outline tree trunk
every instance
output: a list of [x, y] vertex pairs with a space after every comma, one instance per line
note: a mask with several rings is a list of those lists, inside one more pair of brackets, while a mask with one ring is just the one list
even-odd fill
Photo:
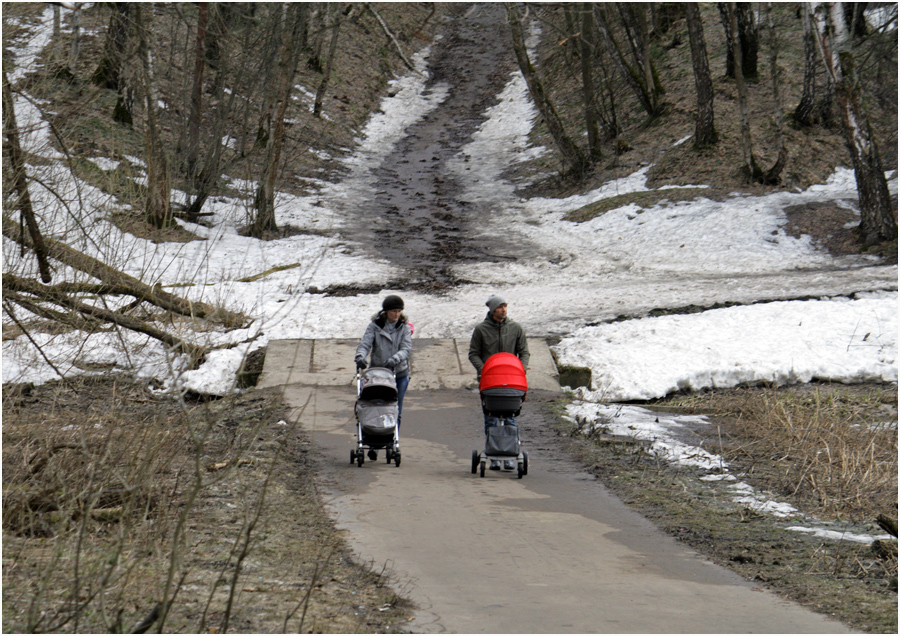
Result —
[[333, 23], [330, 29], [331, 33], [331, 37], [322, 79], [317, 89], [316, 94], [313, 113], [315, 117], [321, 117], [322, 106], [329, 82], [331, 77], [342, 22], [339, 10], [335, 9], [333, 16]]
[[198, 10], [195, 57], [188, 127], [188, 140], [183, 165], [184, 172], [193, 185], [196, 181], [196, 173], [200, 147], [200, 132], [205, 61], [207, 28], [209, 6], [209, 2], [199, 2]]
[[758, 58], [759, 40], [756, 16], [752, 3], [746, 2], [735, 3], [737, 9], [738, 31], [741, 47], [741, 62], [744, 78], [754, 80], [758, 77]]
[[81, 12], [81, 3], [73, 3], [71, 20], [72, 34], [72, 38], [68, 63], [68, 69], [71, 77], [75, 77], [77, 68], [77, 64], [80, 53], [80, 44], [81, 30], [80, 26]]
[[815, 95], [816, 91], [815, 80], [817, 62], [816, 47], [816, 37], [811, 15], [811, 6], [807, 3], [801, 3], [800, 9], [803, 27], [804, 55], [804, 71], [803, 88], [801, 98], [793, 113], [793, 118], [796, 124], [802, 127], [809, 127], [815, 124]]
[[59, 3], [53, 3], [53, 36], [53, 49], [52, 47], [53, 55], [52, 66], [57, 69], [62, 63], [63, 56], [62, 51], [61, 26], [61, 8]]
[[[720, 13], [726, 37], [726, 77], [735, 78], [735, 55], [740, 54], [742, 69], [745, 79], [753, 79], [757, 77], [758, 55], [758, 32], [752, 8], [749, 3], [717, 3]], [[731, 21], [732, 4], [738, 16], [735, 21]], [[736, 54], [735, 39], [739, 44], [740, 52]]]
[[772, 12], [772, 3], [770, 2], [765, 5], [770, 35], [770, 61], [773, 91], [774, 112], [776, 131], [776, 143], [778, 147], [778, 155], [775, 163], [765, 175], [764, 182], [769, 185], [777, 185], [780, 181], [780, 175], [786, 163], [788, 152], [784, 141], [783, 126], [783, 108], [781, 100], [780, 83], [781, 73], [777, 63], [779, 45]]
[[122, 87], [121, 70], [130, 27], [131, 15], [131, 3], [125, 2], [118, 2], [113, 4], [101, 59], [91, 79], [94, 84], [100, 87], [119, 91]]
[[898, 227], [879, 152], [870, 125], [860, 102], [860, 87], [856, 73], [854, 56], [849, 48], [848, 35], [844, 21], [842, 3], [822, 3], [816, 10], [822, 14], [818, 22], [818, 37], [822, 47], [824, 61], [829, 74], [833, 79], [847, 144], [853, 164], [856, 178], [861, 216], [860, 229], [860, 238], [865, 245], [873, 245], [883, 241], [897, 240]]
[[582, 85], [586, 128], [588, 133], [589, 155], [592, 161], [602, 157], [601, 142], [598, 120], [593, 75], [593, 60], [595, 49], [594, 35], [593, 8], [592, 3], [582, 3], [580, 7], [581, 19], [581, 36], [578, 41], [581, 65]]
[[[3, 109], [3, 131], [4, 135], [3, 152], [7, 163], [4, 168], [9, 171], [17, 199], [16, 206], [20, 211], [24, 226], [27, 228], [37, 260], [42, 282], [49, 283], [52, 279], [45, 244], [37, 223], [29, 190], [24, 155], [20, 144], [12, 91], [5, 69], [3, 75], [2, 99]], [[4, 202], [11, 199], [4, 190]], [[4, 225], [11, 222], [4, 217]]]
[[697, 110], [694, 140], [694, 147], [703, 148], [715, 144], [718, 139], [714, 124], [714, 90], [710, 74], [701, 18], [698, 4], [694, 2], [688, 2], [683, 5], [690, 41], [697, 98]]
[[608, 50], [629, 86], [644, 109], [648, 114], [648, 122], [658, 116], [657, 107], [653, 95], [644, 82], [644, 75], [641, 69], [629, 64], [621, 47], [613, 35], [610, 17], [607, 13], [607, 3], [598, 3], [598, 14], [599, 18], [598, 27]]
[[224, 147], [223, 140], [229, 116], [233, 111], [233, 106], [236, 95], [231, 92], [226, 106], [225, 89], [225, 80], [229, 68], [227, 56], [220, 56], [221, 43], [226, 36], [227, 25], [220, 11], [221, 5], [214, 3], [210, 6], [209, 31], [207, 42], [207, 60], [215, 71], [212, 90], [213, 98], [212, 108], [213, 118], [211, 143], [198, 176], [195, 191], [195, 196], [188, 206], [186, 212], [188, 219], [196, 222], [206, 201], [219, 178], [221, 172], [219, 168]]
[[296, 34], [304, 27], [305, 15], [302, 3], [293, 3], [285, 7], [286, 28], [281, 39], [277, 63], [276, 85], [276, 93], [270, 113], [270, 132], [266, 149], [266, 154], [255, 199], [255, 217], [250, 228], [250, 235], [257, 238], [263, 238], [267, 233], [278, 232], [274, 206], [275, 188], [284, 136], [284, 120], [291, 93], [297, 62], [297, 45], [300, 39]]
[[616, 3], [628, 38], [635, 64], [634, 70], [635, 78], [639, 83], [649, 105], [648, 113], [652, 119], [662, 113], [662, 96], [664, 92], [654, 65], [650, 56], [649, 38], [646, 20], [646, 5], [642, 3]]
[[[58, 261], [74, 269], [85, 273], [99, 280], [108, 286], [150, 303], [161, 308], [181, 315], [204, 319], [232, 328], [242, 327], [246, 321], [241, 315], [200, 302], [191, 302], [164, 291], [159, 285], [151, 286], [63, 243], [50, 238], [44, 239], [48, 257]], [[30, 236], [25, 234], [18, 223], [8, 218], [3, 218], [2, 234], [19, 245], [34, 250], [35, 246]]]
[[135, 4], [136, 23], [142, 72], [143, 98], [146, 119], [144, 136], [147, 167], [147, 200], [145, 204], [145, 220], [154, 227], [163, 228], [171, 226], [173, 222], [171, 206], [171, 189], [168, 163], [159, 128], [157, 107], [159, 101], [154, 68], [153, 49], [151, 45], [152, 32], [149, 19], [145, 18], [145, 11], [149, 11], [152, 17], [152, 5]]
[[865, 16], [865, 11], [869, 4], [865, 2], [844, 2], [843, 5], [843, 10], [846, 26], [849, 33], [852, 38], [864, 38], [868, 32]]
[[[742, 69], [742, 57], [740, 53], [739, 38], [733, 38], [732, 42], [734, 62], [734, 73], [737, 86], [742, 148], [745, 168], [747, 172], [748, 180], [756, 180], [760, 172], [755, 160], [753, 153], [749, 117], [749, 110], [747, 101], [745, 84]], [[727, 3], [726, 13], [733, 33], [738, 33], [737, 10], [735, 3]]]
[[27, 298], [17, 298], [18, 294], [25, 293], [39, 300], [50, 302], [88, 317], [103, 320], [137, 332], [143, 333], [160, 341], [181, 353], [189, 354], [196, 360], [206, 353], [206, 349], [185, 342], [140, 320], [107, 309], [84, 303], [64, 293], [58, 292], [52, 287], [44, 287], [31, 280], [3, 273], [2, 282], [4, 299], [10, 294], [13, 301], [32, 311], [39, 310], [38, 306], [28, 306], [31, 304]]
[[504, 3], [511, 31], [513, 44], [520, 70], [525, 80], [534, 103], [543, 117], [549, 131], [562, 155], [564, 164], [577, 176], [582, 176], [587, 168], [588, 164], [586, 157], [578, 147], [565, 132], [564, 127], [546, 93], [530, 61], [526, 47], [524, 35], [516, 3]]

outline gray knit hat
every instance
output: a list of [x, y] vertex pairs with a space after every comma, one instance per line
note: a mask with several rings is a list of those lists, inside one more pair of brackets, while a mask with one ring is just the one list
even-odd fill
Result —
[[497, 295], [492, 295], [488, 300], [486, 304], [492, 314], [500, 305], [506, 305], [508, 303], [501, 297]]

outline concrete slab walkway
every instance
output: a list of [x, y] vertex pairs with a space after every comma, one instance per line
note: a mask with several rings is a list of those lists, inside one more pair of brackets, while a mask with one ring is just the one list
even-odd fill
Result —
[[353, 340], [334, 341], [289, 341], [270, 343], [262, 378], [264, 386], [281, 386], [292, 413], [312, 439], [318, 459], [318, 481], [331, 511], [360, 560], [390, 572], [396, 588], [418, 606], [407, 629], [424, 633], [847, 633], [845, 626], [774, 596], [679, 544], [622, 503], [563, 452], [538, 403], [556, 397], [555, 370], [543, 364], [551, 358], [545, 343], [530, 342], [533, 354], [542, 349], [529, 376], [530, 384], [551, 387], [531, 390], [518, 420], [523, 444], [530, 454], [529, 474], [518, 480], [515, 472], [489, 471], [483, 478], [471, 473], [471, 452], [483, 448], [483, 427], [478, 394], [459, 341], [417, 341], [411, 389], [406, 396], [401, 434], [402, 465], [386, 464], [383, 456], [358, 468], [347, 461], [355, 445]]
[[[308, 386], [352, 386], [355, 378], [354, 356], [358, 340], [345, 339], [317, 340], [272, 340], [267, 348], [265, 365], [258, 384], [259, 388], [296, 384]], [[412, 359], [409, 391], [473, 388], [476, 380], [475, 369], [468, 360], [468, 340], [446, 339], [415, 339]], [[528, 338], [530, 357], [528, 373], [529, 388], [537, 390], [560, 391], [555, 362], [545, 340]]]

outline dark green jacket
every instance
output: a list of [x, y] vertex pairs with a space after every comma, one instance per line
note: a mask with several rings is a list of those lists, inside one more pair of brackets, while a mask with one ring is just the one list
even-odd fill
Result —
[[489, 312], [483, 322], [476, 326], [470, 341], [468, 357], [480, 376], [483, 365], [491, 355], [502, 352], [513, 353], [519, 358], [526, 370], [530, 356], [524, 329], [516, 322], [508, 318], [499, 323], [494, 320]]

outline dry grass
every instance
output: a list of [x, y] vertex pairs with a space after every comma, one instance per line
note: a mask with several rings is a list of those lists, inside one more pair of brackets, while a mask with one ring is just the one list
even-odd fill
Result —
[[748, 393], [731, 404], [719, 404], [719, 414], [730, 415], [734, 422], [727, 432], [728, 439], [722, 451], [728, 460], [745, 467], [759, 487], [791, 498], [801, 504], [800, 508], [822, 517], [856, 522], [874, 519], [879, 513], [896, 517], [897, 504], [898, 456], [896, 421], [879, 420], [873, 416], [884, 403], [896, 402], [896, 394], [885, 390], [851, 397], [841, 392], [815, 388], [810, 391], [798, 392], [769, 390]]
[[309, 443], [288, 423], [276, 393], [197, 403], [157, 395], [129, 381], [100, 378], [30, 387], [6, 385], [3, 398], [3, 630], [7, 632], [129, 632], [144, 629], [167, 632], [382, 631], [400, 616], [399, 600], [387, 586], [388, 576], [354, 564], [316, 494], [307, 454]]

